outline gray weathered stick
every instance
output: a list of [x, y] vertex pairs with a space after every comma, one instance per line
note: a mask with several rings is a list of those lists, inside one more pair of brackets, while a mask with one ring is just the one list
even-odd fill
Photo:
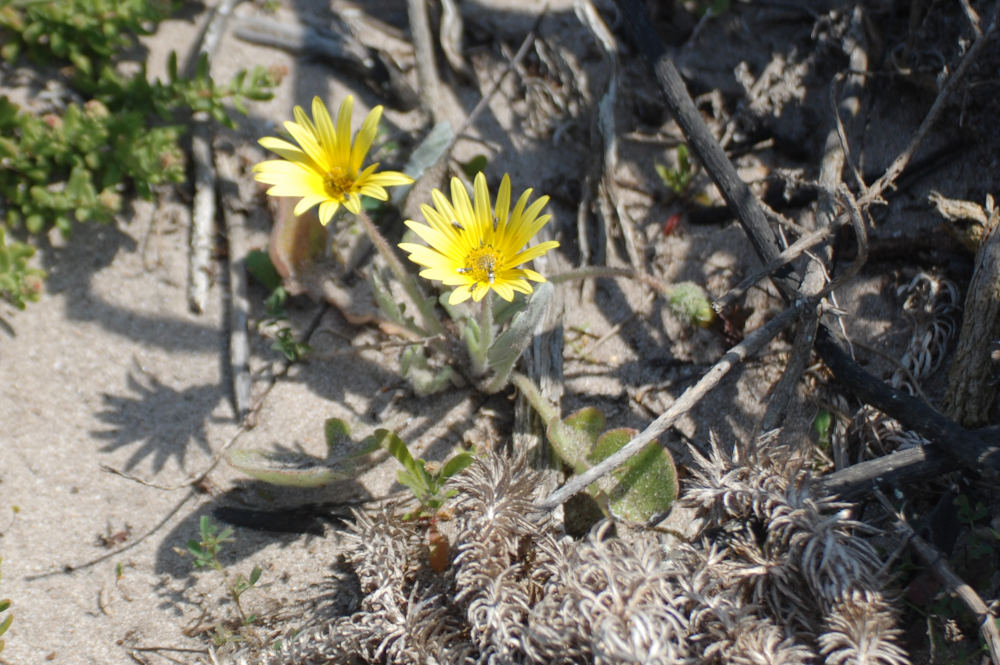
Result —
[[435, 123], [442, 120], [440, 107], [439, 86], [433, 42], [427, 11], [426, 0], [407, 0], [407, 6], [416, 60], [416, 65], [419, 83], [419, 94], [424, 108], [431, 116]]
[[967, 290], [959, 339], [949, 373], [949, 384], [945, 402], [947, 415], [966, 427], [983, 426], [989, 422], [990, 413], [996, 401], [997, 389], [995, 377], [996, 366], [991, 360], [992, 345], [1000, 336], [1000, 212], [992, 210], [987, 228], [977, 252], [974, 271]]
[[236, 159], [234, 155], [218, 152], [216, 156], [216, 167], [225, 188], [222, 192], [223, 213], [228, 247], [229, 283], [230, 288], [229, 347], [230, 368], [233, 385], [235, 409], [238, 421], [242, 422], [250, 410], [252, 384], [249, 363], [250, 351], [248, 337], [248, 323], [250, 306], [248, 294], [248, 281], [245, 261], [247, 252], [246, 233], [246, 215], [241, 211], [238, 198]]
[[[194, 162], [195, 190], [192, 209], [192, 223], [190, 235], [188, 294], [189, 307], [196, 313], [204, 312], [210, 280], [210, 266], [216, 208], [215, 191], [215, 180], [211, 147], [211, 137], [206, 118], [198, 118], [192, 137], [192, 158]], [[210, 59], [220, 40], [227, 20], [238, 0], [224, 0], [215, 11], [203, 33], [197, 59], [206, 54]], [[194, 67], [196, 61], [187, 63], [188, 71]]]
[[215, 176], [212, 166], [211, 136], [206, 120], [198, 121], [193, 133], [191, 153], [194, 164], [194, 180], [195, 190], [192, 207], [192, 222], [190, 234], [188, 297], [189, 306], [194, 313], [202, 313], [205, 308], [210, 281], [210, 267], [216, 207], [215, 192]]

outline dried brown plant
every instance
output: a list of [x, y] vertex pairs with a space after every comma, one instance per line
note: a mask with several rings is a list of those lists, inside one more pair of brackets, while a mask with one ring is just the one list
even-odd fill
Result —
[[541, 479], [523, 457], [483, 456], [452, 482], [457, 492], [452, 565], [443, 574], [432, 573], [416, 525], [402, 522], [391, 509], [372, 514], [359, 513], [347, 537], [347, 559], [357, 573], [364, 596], [355, 614], [337, 619], [320, 632], [298, 637], [278, 652], [230, 661], [288, 665], [326, 662], [511, 664], [596, 663], [788, 665], [824, 661], [838, 665], [900, 665], [907, 663], [890, 606], [884, 597], [881, 561], [867, 539], [872, 530], [851, 518], [849, 505], [813, 493], [810, 474], [799, 457], [772, 432], [753, 444], [726, 452], [716, 443], [708, 456], [698, 456], [681, 505], [701, 516], [697, 538], [686, 543], [657, 531], [603, 522], [585, 539], [577, 541], [562, 534], [556, 521], [534, 508]]

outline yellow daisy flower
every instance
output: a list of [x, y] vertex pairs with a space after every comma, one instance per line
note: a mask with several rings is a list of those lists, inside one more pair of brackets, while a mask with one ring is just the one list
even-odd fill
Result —
[[284, 127], [299, 146], [275, 137], [264, 137], [258, 142], [284, 159], [264, 161], [254, 166], [255, 179], [273, 186], [266, 192], [270, 195], [302, 197], [293, 210], [295, 215], [300, 215], [319, 203], [319, 219], [325, 226], [332, 218], [341, 204], [354, 214], [360, 213], [362, 194], [383, 201], [389, 199], [385, 187], [412, 183], [413, 179], [401, 172], [391, 171], [377, 172], [378, 162], [361, 170], [361, 166], [375, 136], [382, 111], [381, 105], [372, 109], [352, 142], [351, 129], [353, 97], [348, 95], [340, 105], [335, 126], [324, 103], [316, 96], [312, 102], [312, 121], [300, 106], [293, 108], [296, 122], [286, 121]]
[[551, 218], [550, 214], [538, 215], [550, 198], [546, 195], [527, 205], [533, 189], [525, 190], [511, 210], [511, 188], [509, 176], [505, 174], [500, 185], [495, 205], [492, 209], [485, 176], [479, 172], [474, 181], [473, 203], [461, 179], [453, 178], [451, 182], [451, 202], [438, 190], [431, 191], [435, 207], [422, 204], [421, 209], [428, 224], [407, 220], [406, 225], [431, 246], [403, 242], [398, 246], [409, 254], [410, 260], [426, 268], [419, 275], [449, 286], [459, 286], [450, 294], [449, 303], [456, 304], [468, 300], [481, 301], [491, 289], [506, 301], [511, 301], [515, 291], [528, 294], [533, 290], [528, 280], [544, 282], [545, 278], [537, 272], [520, 266], [560, 245], [555, 241], [547, 241], [529, 248], [524, 246]]

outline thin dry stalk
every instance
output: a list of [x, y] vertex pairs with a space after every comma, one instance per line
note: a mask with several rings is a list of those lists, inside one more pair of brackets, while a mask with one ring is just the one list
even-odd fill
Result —
[[[215, 180], [212, 155], [211, 140], [207, 117], [198, 118], [192, 137], [192, 159], [194, 163], [195, 189], [192, 207], [192, 224], [190, 234], [188, 297], [189, 306], [194, 313], [202, 313], [205, 309], [210, 281], [210, 265], [213, 245], [212, 241], [216, 211]], [[238, 0], [224, 0], [217, 8], [203, 34], [197, 57], [206, 56], [211, 58], [220, 41], [227, 21]], [[193, 68], [196, 60], [187, 63], [187, 69]]]
[[247, 329], [248, 325], [250, 305], [247, 291], [248, 283], [245, 259], [247, 251], [246, 234], [246, 215], [238, 209], [237, 171], [234, 166], [235, 156], [219, 152], [216, 157], [216, 167], [227, 187], [223, 194], [223, 213], [227, 237], [230, 294], [229, 301], [229, 351], [230, 371], [234, 393], [234, 404], [238, 422], [242, 421], [250, 411], [252, 385], [249, 362], [250, 352]]
[[[860, 98], [864, 81], [863, 72], [867, 69], [868, 59], [864, 44], [863, 10], [860, 6], [854, 8], [850, 32], [845, 42], [848, 51], [851, 71], [840, 108], [835, 105], [832, 112], [836, 120], [827, 134], [819, 179], [820, 187], [816, 222], [819, 229], [829, 231], [840, 226], [837, 222], [837, 189], [842, 186], [842, 174], [847, 152], [841, 143], [841, 108], [856, 122], [861, 106]], [[783, 373], [771, 392], [767, 408], [754, 437], [779, 426], [796, 387], [809, 364], [819, 323], [819, 311], [814, 309], [804, 312], [792, 346], [792, 351]], [[828, 269], [832, 253], [828, 245], [821, 248], [818, 257], [808, 263], [799, 291], [804, 295], [813, 296], [822, 291], [827, 281]]]
[[216, 208], [215, 191], [215, 175], [212, 166], [211, 135], [204, 119], [196, 126], [192, 136], [192, 144], [191, 153], [194, 164], [194, 176], [195, 190], [192, 207], [192, 222], [190, 236], [188, 299], [190, 309], [196, 313], [204, 313], [210, 281], [210, 269]]
[[602, 48], [610, 71], [605, 93], [599, 101], [597, 119], [599, 132], [603, 142], [603, 165], [601, 185], [599, 195], [607, 199], [601, 210], [607, 225], [613, 220], [609, 209], [613, 209], [621, 230], [630, 263], [636, 270], [644, 271], [644, 264], [636, 242], [635, 225], [625, 207], [615, 179], [615, 174], [618, 164], [618, 141], [615, 115], [618, 81], [618, 54], [620, 50], [614, 37], [590, 0], [577, 0], [574, 4], [575, 12]]
[[434, 53], [434, 47], [425, 0], [407, 0], [407, 7], [414, 48], [419, 85], [419, 92], [422, 104], [435, 122], [442, 120], [440, 107], [439, 84]]

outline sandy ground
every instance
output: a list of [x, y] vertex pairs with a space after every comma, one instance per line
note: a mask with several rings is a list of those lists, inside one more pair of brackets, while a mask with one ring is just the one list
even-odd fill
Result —
[[[0, 309], [0, 499], [1, 596], [13, 599], [15, 616], [0, 663], [114, 664], [192, 660], [214, 625], [234, 616], [217, 571], [195, 571], [183, 544], [197, 535], [200, 518], [223, 506], [263, 508], [360, 501], [396, 492], [394, 461], [383, 463], [346, 482], [307, 492], [265, 489], [220, 463], [195, 490], [186, 481], [206, 469], [215, 454], [239, 434], [238, 448], [298, 447], [322, 456], [324, 419], [342, 417], [360, 433], [390, 425], [427, 459], [443, 459], [455, 446], [481, 436], [510, 435], [510, 396], [485, 398], [457, 389], [426, 400], [414, 397], [397, 375], [394, 355], [376, 351], [349, 352], [351, 345], [385, 339], [374, 328], [350, 326], [339, 313], [302, 298], [289, 305], [294, 329], [302, 331], [319, 315], [314, 358], [275, 380], [251, 429], [243, 432], [236, 421], [227, 362], [226, 270], [219, 265], [204, 314], [192, 314], [186, 301], [188, 229], [166, 209], [140, 202], [114, 226], [80, 226], [71, 240], [40, 253], [49, 278], [43, 300], [22, 312]], [[716, 332], [687, 329], [633, 283], [602, 281], [592, 300], [582, 300], [579, 285], [564, 285], [566, 349], [564, 412], [588, 403], [601, 406], [613, 424], [643, 427], [719, 356], [726, 343]], [[555, 135], [564, 122], [570, 138], [537, 137], [527, 119], [538, 98], [523, 95], [521, 78], [512, 78], [454, 151], [458, 163], [482, 153], [491, 155], [490, 177], [510, 170], [518, 185], [553, 194], [551, 227], [564, 244], [563, 264], [573, 263], [581, 177], [593, 153], [588, 119], [574, 126], [574, 109], [550, 98]], [[733, 224], [687, 227], [668, 239], [661, 228], [675, 209], [663, 194], [641, 194], [657, 187], [652, 163], [664, 154], [664, 145], [629, 141], [622, 150], [620, 178], [650, 265], [665, 280], [695, 279], [718, 296], [755, 264], [741, 230]], [[263, 628], [292, 625], [336, 596], [337, 523], [312, 520], [312, 534], [283, 534], [238, 527], [221, 557], [231, 575], [263, 569], [260, 586], [246, 595], [247, 608], [264, 616]], [[220, 81], [247, 64], [283, 65], [290, 72], [270, 102], [255, 103], [239, 134], [226, 136], [255, 158], [253, 138], [274, 133], [276, 123], [291, 117], [291, 108], [320, 94], [332, 106], [348, 92], [356, 94], [355, 124], [378, 99], [368, 89], [318, 61], [238, 41], [227, 32], [211, 68]], [[479, 17], [469, 59], [478, 82], [442, 85], [442, 114], [457, 126], [503, 67], [481, 36], [487, 27], [513, 52], [534, 21], [534, 3], [474, 3], [469, 10]], [[677, 432], [704, 442], [711, 432], [725, 441], [749, 432], [780, 366], [758, 361], [733, 377], [678, 425]], [[840, 293], [852, 334], [881, 339], [905, 336], [905, 326], [884, 315], [895, 275], [869, 274]], [[605, 63], [567, 2], [553, 2], [539, 32], [551, 49], [566, 48], [574, 63], [590, 72], [584, 99], [592, 103], [600, 97]], [[723, 17], [711, 29], [732, 39], [734, 56], [721, 55], [701, 72], [694, 47], [683, 52], [682, 69], [728, 94], [737, 89], [732, 73], [753, 34], [730, 25], [738, 16]], [[169, 49], [190, 53], [209, 11], [190, 7], [183, 18], [166, 22], [148, 39], [150, 75], [162, 72]], [[935, 222], [914, 192], [894, 202], [885, 233], [933, 227]], [[267, 340], [253, 333], [254, 395], [263, 396], [281, 362]], [[911, 131], [870, 132], [882, 146], [865, 145], [866, 167], [883, 168]], [[327, 3], [284, 2], [274, 20], [323, 21]], [[635, 89], [621, 113], [622, 132], [628, 132], [656, 96], [631, 80]], [[784, 38], [780, 29], [743, 54], [757, 73]], [[766, 293], [757, 290], [748, 297], [749, 329], [775, 310]], [[405, 24], [404, 2], [359, 3], [389, 23]], [[387, 108], [385, 124], [392, 131], [417, 131], [422, 116]], [[251, 215], [250, 247], [265, 246], [267, 216]], [[750, 180], [767, 171], [753, 161], [741, 164]], [[257, 319], [262, 315], [263, 289], [250, 291]], [[788, 121], [807, 135], [813, 130], [809, 116]], [[960, 165], [956, 178], [969, 178], [981, 165]], [[498, 4], [510, 10], [502, 22], [489, 12]], [[610, 341], [591, 348], [591, 343], [610, 331]], [[256, 6], [244, 5], [239, 13], [258, 13]], [[951, 196], [974, 195], [972, 186]], [[780, 340], [770, 354], [788, 349]]]

